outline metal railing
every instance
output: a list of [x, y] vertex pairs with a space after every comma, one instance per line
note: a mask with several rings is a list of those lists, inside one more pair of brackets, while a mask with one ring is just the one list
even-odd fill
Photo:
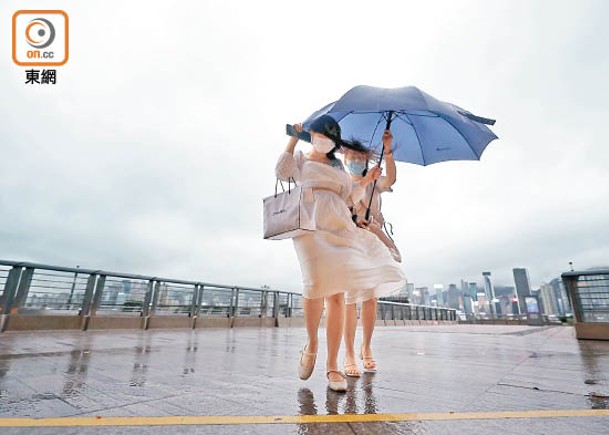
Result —
[[378, 303], [378, 309], [377, 320], [383, 320], [412, 321], [416, 320], [435, 321], [457, 321], [457, 314], [455, 309], [448, 308], [410, 304], [379, 300]]
[[[261, 289], [232, 285], [226, 285], [97, 270], [46, 265], [34, 263], [0, 260], [0, 331], [4, 331], [9, 317], [16, 315], [79, 316], [85, 330], [89, 318], [102, 316], [139, 317], [230, 318], [303, 318], [302, 294], [272, 289]], [[378, 301], [378, 320], [420, 320], [457, 321], [456, 311], [452, 309], [421, 306], [392, 302]]]

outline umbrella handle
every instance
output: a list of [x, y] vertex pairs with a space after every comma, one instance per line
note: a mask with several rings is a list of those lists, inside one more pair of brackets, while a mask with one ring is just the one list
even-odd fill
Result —
[[299, 138], [299, 139], [307, 142], [311, 142], [311, 134], [305, 131], [304, 130], [300, 132], [296, 131], [296, 130], [293, 125], [287, 124], [286, 125], [286, 134], [289, 136], [295, 137]]
[[[370, 217], [371, 207], [374, 193], [376, 185], [378, 180], [374, 180], [372, 191], [369, 202], [366, 212], [365, 216], [365, 220], [368, 221]], [[387, 117], [386, 125], [386, 129], [384, 130], [389, 130], [390, 128], [394, 112], [395, 111], [389, 111]], [[384, 145], [381, 150], [381, 152], [378, 164], [380, 166], [382, 162], [384, 154]]]

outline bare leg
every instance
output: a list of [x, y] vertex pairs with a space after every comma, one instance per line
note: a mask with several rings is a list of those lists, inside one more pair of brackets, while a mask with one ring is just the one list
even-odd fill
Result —
[[[318, 349], [318, 331], [324, 304], [323, 298], [319, 298], [313, 299], [303, 298], [303, 309], [308, 339], [306, 352], [313, 354], [316, 354]], [[305, 354], [302, 358], [303, 365], [308, 367], [314, 364], [314, 357]]]
[[345, 320], [343, 336], [345, 347], [345, 374], [352, 376], [359, 376], [360, 374], [356, 364], [354, 344], [357, 324], [357, 304], [353, 303], [354, 304], [345, 304]]
[[[342, 292], [326, 298], [326, 307], [327, 311], [326, 318], [327, 353], [326, 371], [338, 371], [338, 367], [337, 360], [343, 332], [344, 314], [344, 298]], [[339, 382], [343, 379], [336, 373], [332, 373], [328, 376], [330, 381]]]
[[372, 358], [371, 343], [373, 333], [376, 322], [377, 310], [377, 300], [374, 298], [363, 302], [361, 306], [361, 319], [363, 334], [362, 352], [364, 357], [364, 369], [376, 369], [376, 364]]

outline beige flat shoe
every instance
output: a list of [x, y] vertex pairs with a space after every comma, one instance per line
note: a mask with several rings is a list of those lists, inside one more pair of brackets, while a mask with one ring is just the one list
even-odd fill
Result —
[[[346, 392], [347, 388], [347, 383], [346, 378], [344, 374], [338, 371], [337, 371], [332, 370], [327, 372], [328, 386], [332, 391], [339, 392]], [[342, 378], [342, 380], [340, 381], [332, 381], [328, 378], [330, 373], [335, 373], [339, 374]]]
[[[315, 365], [317, 353], [310, 353], [306, 351], [307, 345], [304, 345], [301, 351], [300, 350], [301, 355], [298, 370], [298, 374], [301, 380], [305, 380], [309, 379], [312, 374]], [[303, 356], [306, 355], [313, 358], [313, 363], [310, 367], [303, 365]]]
[[361, 373], [356, 363], [352, 363], [348, 364], [344, 363], [344, 374], [349, 377], [361, 377]]

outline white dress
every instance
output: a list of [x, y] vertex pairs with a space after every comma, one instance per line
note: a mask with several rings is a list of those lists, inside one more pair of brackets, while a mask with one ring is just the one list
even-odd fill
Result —
[[312, 187], [314, 198], [313, 218], [317, 230], [293, 239], [303, 278], [303, 296], [312, 299], [345, 292], [345, 303], [355, 303], [387, 295], [403, 288], [406, 283], [406, 277], [386, 246], [372, 233], [356, 226], [346, 203], [358, 203], [365, 192], [358, 183], [354, 183], [344, 169], [309, 160], [299, 151], [293, 155], [289, 153], [282, 153], [276, 165], [276, 176], [283, 181], [292, 177], [306, 187]]

